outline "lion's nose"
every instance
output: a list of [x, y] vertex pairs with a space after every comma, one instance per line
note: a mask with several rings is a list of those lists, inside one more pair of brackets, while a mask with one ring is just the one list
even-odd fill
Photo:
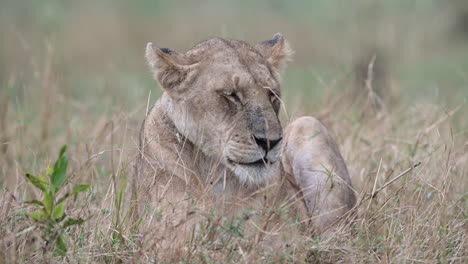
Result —
[[256, 144], [262, 148], [265, 152], [267, 152], [271, 149], [272, 149], [281, 141], [282, 137], [279, 138], [275, 140], [271, 140], [264, 138], [258, 138], [255, 136], [253, 136], [254, 139]]

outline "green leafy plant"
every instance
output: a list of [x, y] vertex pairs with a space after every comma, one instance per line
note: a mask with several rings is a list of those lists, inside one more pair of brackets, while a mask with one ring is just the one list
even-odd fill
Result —
[[37, 177], [30, 174], [25, 175], [27, 180], [42, 192], [42, 200], [28, 200], [23, 203], [35, 205], [36, 209], [26, 214], [38, 225], [42, 233], [42, 237], [46, 243], [44, 250], [52, 248], [55, 256], [65, 256], [67, 252], [67, 245], [64, 238], [67, 233], [67, 228], [71, 226], [81, 224], [85, 221], [81, 218], [74, 218], [70, 217], [65, 214], [65, 202], [69, 197], [85, 191], [89, 189], [89, 184], [77, 184], [72, 187], [59, 198], [58, 195], [60, 190], [66, 185], [67, 179], [67, 172], [68, 160], [65, 154], [66, 146], [62, 146], [58, 158], [52, 168], [48, 168], [45, 175], [40, 174]]

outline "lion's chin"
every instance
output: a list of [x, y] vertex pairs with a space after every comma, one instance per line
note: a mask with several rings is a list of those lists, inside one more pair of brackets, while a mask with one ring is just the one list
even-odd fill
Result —
[[259, 187], [264, 186], [268, 184], [272, 178], [275, 172], [275, 168], [274, 164], [255, 163], [253, 164], [231, 164], [232, 169], [235, 175], [237, 176], [240, 183], [245, 185], [248, 187]]

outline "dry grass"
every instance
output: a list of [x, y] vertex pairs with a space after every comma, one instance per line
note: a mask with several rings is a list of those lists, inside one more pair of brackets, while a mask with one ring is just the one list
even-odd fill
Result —
[[[185, 247], [176, 251], [168, 261], [205, 262], [315, 262], [373, 263], [380, 262], [464, 263], [467, 256], [467, 241], [468, 139], [466, 121], [460, 118], [454, 130], [454, 115], [466, 116], [466, 105], [452, 109], [421, 103], [408, 107], [396, 106], [371, 116], [373, 109], [340, 102], [332, 113], [318, 114], [335, 133], [360, 198], [357, 208], [358, 217], [351, 231], [342, 232], [328, 238], [303, 236], [289, 237], [287, 232], [282, 235], [292, 242], [287, 247], [275, 248], [257, 242], [255, 233], [243, 234], [243, 220], [225, 221], [209, 212], [201, 212], [200, 231], [189, 238]], [[68, 214], [79, 215], [87, 219], [85, 224], [72, 230], [69, 237], [70, 251], [64, 262], [147, 262], [161, 260], [157, 245], [158, 237], [133, 231], [134, 224], [127, 215], [131, 207], [130, 168], [136, 154], [136, 129], [143, 109], [127, 112], [117, 111], [109, 117], [105, 115], [88, 115], [86, 107], [74, 109], [73, 116], [91, 119], [82, 122], [87, 126], [75, 126], [72, 118], [67, 123], [65, 117], [73, 114], [51, 110], [48, 106], [53, 105], [58, 109], [66, 109], [65, 104], [75, 104], [65, 95], [53, 96], [53, 89], [33, 98], [39, 102], [37, 111], [41, 118], [29, 121], [22, 108], [9, 101], [3, 105], [1, 162], [4, 185], [1, 191], [0, 220], [2, 262], [23, 262], [28, 263], [62, 261], [41, 250], [44, 245], [38, 235], [38, 230], [29, 228], [35, 224], [24, 215], [29, 208], [20, 201], [39, 195], [23, 179], [25, 171], [38, 173], [50, 166], [55, 153], [62, 143], [70, 142], [71, 173], [73, 182], [91, 183], [91, 189], [83, 200], [70, 201]], [[216, 250], [212, 246], [216, 237], [224, 232], [231, 233], [230, 246]], [[156, 218], [165, 211], [153, 210], [149, 214]], [[421, 165], [406, 173], [399, 175], [420, 162]], [[23, 105], [32, 98], [25, 95]], [[53, 130], [54, 126], [62, 129], [58, 132]]]
[[[14, 18], [7, 16], [1, 17], [0, 34], [11, 36], [0, 49], [0, 263], [43, 263], [60, 262], [83, 263], [143, 263], [148, 262], [233, 263], [463, 263], [468, 261], [468, 108], [463, 101], [468, 83], [466, 63], [448, 63], [441, 59], [441, 67], [451, 74], [433, 77], [431, 71], [405, 72], [412, 81], [404, 81], [392, 70], [388, 77], [394, 98], [378, 110], [373, 107], [366, 94], [354, 97], [348, 70], [351, 60], [343, 59], [353, 55], [337, 39], [351, 40], [352, 46], [359, 46], [363, 39], [349, 39], [356, 31], [338, 32], [327, 39], [330, 29], [320, 30], [321, 24], [308, 25], [305, 16], [279, 15], [281, 8], [262, 3], [251, 8], [259, 11], [258, 16], [272, 22], [257, 31], [246, 31], [257, 18], [242, 22], [239, 18], [245, 9], [237, 9], [226, 18], [229, 36], [247, 39], [280, 31], [290, 36], [297, 51], [297, 61], [286, 74], [284, 89], [286, 109], [295, 116], [306, 114], [318, 116], [335, 135], [348, 167], [359, 198], [356, 221], [351, 229], [325, 238], [291, 234], [282, 230], [276, 231], [291, 243], [279, 246], [260, 243], [259, 238], [268, 235], [260, 231], [245, 232], [245, 218], [225, 220], [209, 211], [197, 210], [200, 217], [199, 230], [188, 237], [185, 246], [167, 254], [158, 248], [158, 238], [151, 233], [138, 233], [130, 217], [132, 168], [137, 152], [137, 133], [147, 106], [149, 86], [153, 92], [150, 101], [154, 102], [159, 92], [144, 69], [143, 46], [153, 35], [167, 43], [175, 43], [176, 48], [187, 48], [202, 38], [191, 30], [187, 32], [187, 24], [199, 20], [195, 26], [204, 36], [227, 34], [226, 29], [202, 19], [208, 11], [199, 10], [195, 18], [173, 6], [151, 18], [125, 13], [122, 2], [110, 10], [100, 7], [89, 13], [91, 3], [73, 5], [56, 34], [40, 35], [46, 31], [32, 16], [23, 15], [30, 23], [15, 23]], [[66, 258], [53, 257], [50, 251], [43, 251], [44, 243], [34, 222], [24, 215], [31, 208], [21, 202], [40, 195], [24, 179], [25, 172], [42, 173], [52, 165], [60, 146], [69, 145], [70, 173], [72, 183], [91, 183], [91, 189], [79, 199], [67, 201], [68, 215], [80, 216], [87, 220], [83, 225], [71, 229], [68, 236], [69, 252]], [[384, 43], [395, 66], [404, 69], [420, 68], [430, 61], [426, 54], [438, 54], [446, 59], [466, 58], [456, 45], [450, 46], [444, 41], [432, 41], [414, 20], [427, 17], [419, 14], [398, 19], [384, 12], [387, 16], [377, 24], [364, 19], [359, 23], [375, 26], [375, 32], [394, 32], [376, 39]], [[417, 79], [432, 79], [442, 99], [455, 98], [451, 103], [431, 99], [427, 89], [414, 93], [406, 90], [418, 90], [421, 82], [410, 82]], [[443, 8], [432, 37], [440, 39], [447, 14]], [[304, 71], [310, 62], [324, 63], [334, 64], [332, 73], [315, 68]], [[217, 236], [228, 234], [229, 245], [216, 250], [213, 245]], [[157, 229], [157, 219], [165, 212], [156, 206], [147, 211]], [[371, 77], [365, 84], [368, 91], [372, 91], [373, 83]], [[294, 225], [293, 221], [284, 218], [285, 225]], [[336, 70], [337, 65], [347, 65], [344, 70]], [[14, 10], [12, 1], [5, 10]], [[171, 25], [179, 30], [166, 30]]]

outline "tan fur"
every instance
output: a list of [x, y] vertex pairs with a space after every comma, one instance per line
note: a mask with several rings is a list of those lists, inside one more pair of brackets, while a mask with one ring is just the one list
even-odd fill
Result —
[[158, 219], [158, 229], [165, 231], [158, 235], [168, 241], [179, 239], [178, 234], [186, 234], [188, 223], [194, 219], [194, 208], [215, 209], [218, 214], [226, 216], [240, 214], [246, 205], [259, 212], [267, 208], [291, 205], [290, 218], [299, 217], [304, 224], [310, 222], [315, 233], [320, 234], [354, 205], [355, 200], [347, 170], [336, 144], [326, 129], [316, 120], [310, 117], [299, 118], [285, 129], [285, 138], [278, 116], [280, 105], [280, 73], [293, 52], [284, 38], [278, 34], [272, 39], [259, 44], [254, 47], [244, 42], [217, 38], [204, 41], [185, 53], [180, 53], [166, 49], [161, 49], [149, 43], [146, 50], [146, 57], [151, 70], [164, 92], [146, 117], [140, 133], [140, 155], [137, 162], [134, 188], [137, 201], [138, 215], [144, 215], [144, 204], [164, 210], [162, 219]]

